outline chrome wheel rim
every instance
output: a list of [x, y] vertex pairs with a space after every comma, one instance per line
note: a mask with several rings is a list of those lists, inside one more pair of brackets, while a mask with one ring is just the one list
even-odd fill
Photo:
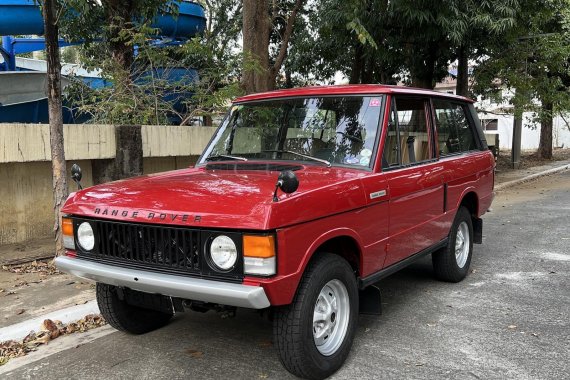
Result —
[[313, 336], [316, 347], [321, 354], [325, 356], [329, 356], [335, 353], [344, 341], [348, 328], [350, 314], [350, 302], [347, 289], [343, 283], [337, 279], [333, 279], [326, 284], [321, 290], [315, 303], [313, 317]]
[[457, 230], [455, 242], [455, 256], [457, 264], [459, 268], [463, 268], [467, 261], [469, 253], [470, 242], [469, 229], [467, 223], [464, 221], [459, 224]]

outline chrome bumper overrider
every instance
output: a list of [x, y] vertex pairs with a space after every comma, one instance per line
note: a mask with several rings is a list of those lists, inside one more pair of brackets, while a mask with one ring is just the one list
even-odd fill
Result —
[[166, 274], [157, 273], [141, 270], [136, 270], [107, 265], [74, 258], [60, 256], [55, 259], [56, 267], [61, 270], [80, 277], [111, 285], [126, 287], [143, 292], [187, 299], [233, 306], [260, 309], [269, 307], [270, 303], [262, 287], [230, 283]]

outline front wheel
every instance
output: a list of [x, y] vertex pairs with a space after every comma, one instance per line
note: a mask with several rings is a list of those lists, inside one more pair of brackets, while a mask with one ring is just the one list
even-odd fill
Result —
[[281, 361], [287, 370], [297, 376], [309, 379], [323, 379], [331, 375], [341, 367], [349, 353], [357, 326], [358, 308], [358, 292], [355, 275], [347, 261], [340, 257], [332, 254], [323, 254], [310, 263], [304, 274], [292, 304], [275, 309], [274, 337]]
[[171, 312], [159, 311], [131, 305], [123, 298], [119, 297], [118, 290], [115, 286], [100, 283], [96, 283], [96, 295], [98, 306], [103, 317], [111, 326], [118, 330], [134, 334], [142, 334], [157, 329], [166, 325], [175, 313]]
[[472, 256], [473, 248], [473, 228], [471, 215], [466, 207], [460, 207], [451, 228], [447, 246], [432, 254], [432, 261], [435, 274], [438, 279], [450, 282], [458, 282], [462, 280], [467, 276]]

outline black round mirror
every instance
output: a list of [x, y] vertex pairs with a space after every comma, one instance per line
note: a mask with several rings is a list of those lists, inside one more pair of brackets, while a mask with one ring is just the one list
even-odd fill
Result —
[[79, 182], [82, 178], [82, 172], [80, 166], [77, 164], [73, 164], [71, 168], [71, 177], [74, 181]]
[[278, 179], [279, 187], [284, 193], [293, 193], [298, 189], [299, 183], [298, 179], [294, 173], [294, 172], [290, 170], [285, 170], [287, 171], [282, 171], [279, 175]]

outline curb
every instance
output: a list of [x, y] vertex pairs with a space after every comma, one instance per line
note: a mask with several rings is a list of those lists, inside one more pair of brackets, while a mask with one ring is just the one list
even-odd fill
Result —
[[549, 169], [544, 171], [532, 174], [522, 178], [506, 182], [500, 184], [495, 186], [494, 190], [496, 193], [505, 189], [527, 182], [541, 177], [546, 176], [560, 172], [570, 169], [570, 164], [567, 164], [554, 168]]
[[6, 327], [0, 328], [0, 342], [10, 340], [20, 340], [27, 336], [32, 331], [40, 331], [42, 324], [45, 319], [58, 320], [64, 323], [74, 322], [84, 317], [89, 314], [99, 314], [100, 312], [96, 301], [94, 300], [86, 303], [58, 310], [18, 323]]

